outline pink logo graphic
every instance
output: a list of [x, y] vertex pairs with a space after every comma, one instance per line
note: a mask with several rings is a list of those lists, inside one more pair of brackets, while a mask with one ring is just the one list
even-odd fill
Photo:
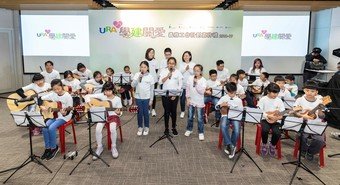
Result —
[[51, 31], [50, 29], [45, 29], [45, 31], [48, 35]]
[[113, 24], [118, 30], [122, 25], [123, 24], [122, 21], [114, 21]]
[[262, 32], [261, 30], [262, 34], [266, 34], [267, 32], [267, 30], [262, 30]]

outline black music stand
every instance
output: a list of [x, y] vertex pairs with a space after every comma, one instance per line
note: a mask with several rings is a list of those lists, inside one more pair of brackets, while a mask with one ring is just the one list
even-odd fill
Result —
[[120, 86], [125, 85], [130, 85], [131, 83], [131, 75], [127, 74], [115, 74], [113, 77], [112, 81], [115, 85], [116, 84]]
[[308, 121], [301, 118], [289, 117], [285, 118], [285, 123], [283, 127], [284, 130], [290, 130], [298, 132], [299, 136], [300, 145], [299, 148], [299, 155], [297, 160], [295, 161], [288, 162], [284, 163], [282, 163], [282, 165], [291, 164], [296, 165], [294, 172], [290, 181], [290, 185], [291, 185], [297, 173], [299, 168], [301, 168], [318, 179], [321, 183], [325, 185], [326, 184], [304, 164], [301, 160], [302, 154], [301, 153], [302, 146], [303, 134], [322, 135], [326, 129], [327, 125], [327, 123], [322, 124], [322, 122], [320, 119], [312, 120], [308, 120]]
[[[281, 99], [283, 102], [286, 110], [289, 109], [293, 109], [296, 99], [293, 97], [281, 97]], [[285, 137], [281, 137], [281, 140], [288, 139], [293, 140], [291, 141], [295, 141], [296, 140], [292, 137], [288, 135], [285, 135]], [[283, 125], [283, 122], [280, 124]], [[281, 131], [283, 131], [282, 129], [281, 127]], [[285, 118], [284, 116], [283, 121]]]
[[[181, 96], [182, 90], [167, 90], [155, 89], [154, 91], [156, 96], [167, 96], [165, 97], [172, 96]], [[164, 139], [166, 139], [171, 143], [177, 154], [179, 154], [179, 153], [175, 145], [172, 140], [173, 136], [168, 133], [169, 134], [165, 134], [157, 139], [154, 143], [149, 146], [150, 148], [158, 142]], [[163, 117], [165, 113], [164, 113], [162, 117]]]
[[[34, 112], [21, 111], [17, 112], [11, 112], [11, 114], [17, 126], [24, 127], [32, 128], [35, 127], [43, 128], [47, 127], [43, 117], [40, 113]], [[5, 184], [17, 171], [24, 167], [32, 162], [33, 162], [44, 167], [45, 169], [51, 173], [53, 172], [38, 159], [39, 157], [34, 154], [33, 151], [32, 140], [32, 136], [31, 129], [29, 129], [30, 152], [30, 153], [30, 155], [20, 166], [2, 171], [0, 173], [6, 172], [8, 171], [15, 170], [3, 183]]]
[[107, 167], [110, 167], [110, 165], [93, 151], [92, 147], [91, 132], [91, 123], [100, 123], [98, 122], [105, 123], [106, 121], [106, 111], [105, 107], [91, 107], [87, 114], [88, 116], [88, 121], [87, 119], [88, 126], [89, 140], [88, 150], [83, 157], [78, 163], [72, 170], [69, 174], [69, 175], [73, 175], [72, 174], [75, 170], [86, 158], [90, 156], [94, 156], [101, 160]]
[[263, 114], [262, 110], [255, 108], [244, 107], [243, 109], [235, 108], [230, 108], [228, 114], [228, 118], [233, 120], [240, 121], [243, 126], [241, 124], [242, 130], [242, 134], [241, 138], [242, 144], [241, 148], [236, 152], [239, 153], [236, 159], [235, 160], [231, 170], [230, 173], [233, 173], [234, 168], [236, 164], [239, 160], [242, 154], [244, 153], [256, 166], [259, 170], [261, 173], [262, 171], [262, 170], [257, 164], [247, 151], [245, 148], [244, 144], [245, 124], [246, 122], [251, 123], [259, 124], [261, 121]]
[[[225, 91], [224, 87], [226, 86], [222, 86], [222, 88], [212, 88], [212, 92], [211, 96], [213, 96], [219, 98], [223, 97], [225, 95]], [[216, 122], [212, 124], [211, 123], [211, 127], [212, 127], [218, 123]], [[220, 111], [218, 110], [214, 109], [216, 110], [214, 111]], [[208, 111], [210, 111], [209, 109]]]

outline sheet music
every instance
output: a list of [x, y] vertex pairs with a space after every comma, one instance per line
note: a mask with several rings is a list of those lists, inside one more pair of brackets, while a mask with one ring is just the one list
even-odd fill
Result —
[[246, 110], [247, 114], [246, 112], [246, 117], [245, 122], [248, 122], [257, 124], [261, 122], [263, 116], [263, 112], [262, 110], [257, 108], [253, 108], [247, 107]]
[[168, 89], [170, 90], [156, 89], [154, 90], [155, 96], [166, 96], [167, 91], [169, 91], [168, 97], [169, 96], [181, 96], [182, 92], [182, 90], [178, 90], [176, 89], [172, 90]]
[[104, 107], [91, 107], [90, 109], [90, 113], [92, 122], [106, 122], [106, 108]]
[[301, 127], [303, 122], [303, 118], [293, 117], [290, 116], [286, 117], [286, 118], [284, 122], [284, 126], [283, 124], [282, 129], [286, 130], [290, 130], [294, 131], [299, 132], [299, 131]]
[[243, 108], [230, 108], [228, 114], [228, 119], [236, 120], [237, 121], [241, 121], [242, 119]]
[[47, 127], [43, 117], [40, 112], [36, 112], [18, 111], [12, 111], [11, 114], [17, 126], [29, 126], [29, 122], [27, 118], [26, 120], [26, 117], [25, 113], [27, 113], [30, 117], [33, 124], [38, 127]]
[[130, 84], [131, 82], [131, 75], [125, 74], [116, 74], [118, 75], [114, 75], [112, 79], [112, 82], [116, 84], [120, 84], [121, 82], [121, 76], [122, 78], [122, 83], [125, 84]]
[[[211, 96], [218, 97], [216, 98], [221, 98], [222, 96], [222, 87], [218, 88], [212, 88], [212, 92]], [[226, 93], [226, 91], [224, 91], [224, 96]]]
[[284, 105], [286, 109], [292, 109], [296, 100], [295, 99], [294, 97], [284, 97], [283, 99]]
[[322, 135], [324, 132], [327, 126], [327, 122], [322, 122], [322, 120], [320, 119], [316, 119], [314, 120], [308, 120], [307, 124], [304, 130], [305, 133], [318, 135]]

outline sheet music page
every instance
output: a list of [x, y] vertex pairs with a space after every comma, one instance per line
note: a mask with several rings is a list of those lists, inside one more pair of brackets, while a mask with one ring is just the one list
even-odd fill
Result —
[[104, 107], [92, 107], [91, 106], [90, 111], [92, 122], [105, 122], [106, 120], [106, 108]]
[[290, 130], [298, 132], [300, 129], [302, 125], [303, 120], [302, 118], [294, 117], [286, 117], [285, 121], [284, 122], [284, 126], [283, 124], [282, 129], [286, 130]]
[[327, 122], [322, 122], [322, 120], [320, 119], [316, 119], [314, 120], [308, 120], [307, 124], [304, 130], [305, 133], [311, 134], [322, 135], [326, 128], [327, 124]]

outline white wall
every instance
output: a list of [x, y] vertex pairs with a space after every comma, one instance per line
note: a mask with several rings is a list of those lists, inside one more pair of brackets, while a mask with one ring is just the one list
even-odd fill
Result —
[[328, 63], [328, 67], [326, 68], [333, 70], [337, 70], [337, 63], [340, 62], [340, 58], [333, 55], [332, 54], [333, 50], [336, 49], [340, 48], [340, 7], [332, 9], [332, 14], [330, 28], [329, 40]]

